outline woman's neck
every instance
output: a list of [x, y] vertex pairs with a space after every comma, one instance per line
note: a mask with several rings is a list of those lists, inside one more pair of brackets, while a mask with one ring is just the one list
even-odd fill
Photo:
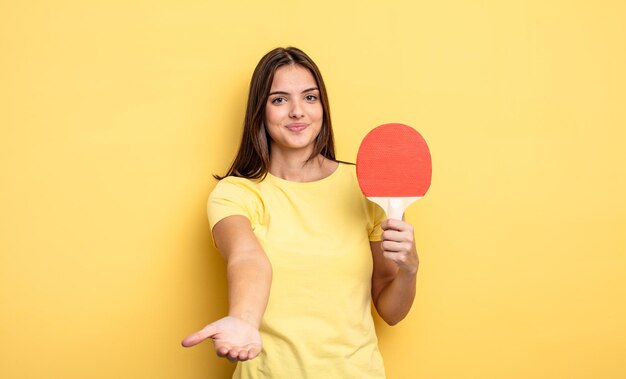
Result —
[[330, 160], [320, 155], [308, 161], [309, 155], [295, 152], [291, 154], [280, 151], [272, 151], [270, 158], [270, 162], [269, 171], [272, 175], [285, 180], [297, 182], [310, 182], [320, 180], [328, 176], [334, 172], [337, 167], [338, 163]]

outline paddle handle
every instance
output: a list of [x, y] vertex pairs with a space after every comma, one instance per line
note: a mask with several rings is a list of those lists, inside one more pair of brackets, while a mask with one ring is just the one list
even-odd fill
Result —
[[409, 204], [405, 204], [400, 198], [391, 198], [389, 201], [389, 206], [387, 212], [388, 218], [398, 220], [402, 220], [405, 211]]
[[368, 197], [368, 199], [374, 202], [380, 206], [384, 210], [386, 214], [389, 219], [393, 219], [402, 220], [402, 217], [407, 207], [415, 201], [422, 197]]

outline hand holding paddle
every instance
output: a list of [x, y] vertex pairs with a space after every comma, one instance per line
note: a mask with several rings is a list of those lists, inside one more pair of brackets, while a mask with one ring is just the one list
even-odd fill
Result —
[[405, 210], [410, 204], [424, 196], [431, 184], [432, 166], [430, 152], [424, 139], [415, 129], [403, 124], [392, 123], [379, 126], [370, 131], [363, 140], [358, 151], [356, 165], [357, 176], [360, 187], [365, 196], [382, 207], [389, 218], [401, 220]]

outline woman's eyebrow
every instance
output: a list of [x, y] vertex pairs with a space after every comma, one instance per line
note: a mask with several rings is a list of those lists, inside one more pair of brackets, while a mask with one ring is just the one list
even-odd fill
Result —
[[[276, 95], [289, 95], [289, 93], [285, 91], [274, 91], [269, 93], [269, 96]], [[317, 87], [312, 87], [302, 91], [301, 93], [304, 93], [312, 91], [319, 91], [319, 88]]]
[[284, 91], [273, 91], [275, 92], [270, 92], [269, 94], [270, 96], [278, 94], [285, 95], [289, 95], [289, 93]]

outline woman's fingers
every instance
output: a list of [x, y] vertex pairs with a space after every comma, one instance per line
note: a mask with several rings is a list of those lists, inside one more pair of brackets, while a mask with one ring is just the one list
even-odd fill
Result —
[[412, 225], [400, 220], [388, 219], [381, 224], [383, 230], [381, 246], [383, 250], [383, 255], [388, 259], [394, 262], [402, 269], [408, 272], [416, 272], [419, 262], [415, 248], [415, 244], [414, 231]]
[[413, 233], [413, 229], [412, 225], [404, 221], [400, 220], [391, 219], [387, 219], [382, 222], [381, 227], [384, 230], [408, 231], [412, 233]]
[[240, 361], [244, 361], [248, 360], [249, 354], [248, 350], [246, 348], [245, 350], [241, 350], [238, 355], [238, 360]]
[[238, 359], [239, 354], [239, 350], [237, 349], [234, 349], [230, 350], [227, 356], [227, 359], [232, 362], [237, 361]]
[[386, 241], [397, 241], [399, 242], [406, 238], [406, 233], [405, 233], [391, 229], [389, 229], [384, 231], [381, 238]]
[[217, 347], [217, 345], [215, 349], [217, 355], [220, 357], [227, 357], [230, 351], [230, 348], [227, 346], [221, 346]]
[[382, 247], [384, 251], [389, 252], [407, 252], [411, 250], [412, 244], [407, 242], [384, 241], [383, 241], [382, 243]]
[[252, 359], [257, 357], [259, 354], [261, 350], [261, 348], [257, 346], [251, 346], [248, 352], [248, 359]]
[[385, 220], [383, 228], [382, 240], [386, 242], [406, 243], [410, 245], [414, 244], [414, 233], [413, 228], [411, 225], [399, 220]]
[[185, 338], [181, 343], [183, 347], [191, 347], [196, 345], [213, 336], [217, 331], [214, 324], [210, 324], [201, 330]]
[[410, 262], [410, 258], [408, 255], [399, 253], [398, 252], [384, 251], [383, 254], [386, 258], [391, 260], [399, 264], [406, 264]]
[[259, 348], [253, 346], [249, 347], [248, 346], [240, 348], [232, 348], [225, 346], [220, 347], [216, 348], [216, 352], [219, 357], [225, 358], [232, 362], [240, 361], [244, 361], [255, 358], [259, 354], [260, 350]]

